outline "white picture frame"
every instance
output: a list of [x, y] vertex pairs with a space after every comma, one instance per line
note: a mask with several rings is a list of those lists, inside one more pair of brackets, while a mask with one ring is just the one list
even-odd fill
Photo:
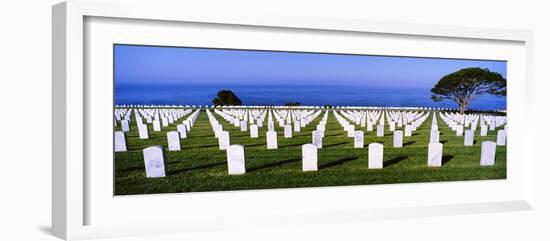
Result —
[[[527, 127], [533, 122], [525, 117], [531, 114], [529, 93], [532, 93], [533, 34], [529, 31], [507, 30], [401, 23], [363, 21], [344, 19], [325, 19], [285, 16], [253, 15], [246, 16], [214, 15], [186, 8], [184, 3], [173, 2], [161, 5], [140, 2], [130, 3], [120, 1], [96, 2], [73, 0], [53, 6], [53, 166], [52, 170], [53, 194], [52, 226], [54, 235], [66, 239], [76, 239], [143, 234], [190, 232], [207, 229], [220, 229], [238, 225], [220, 221], [212, 221], [219, 218], [213, 214], [201, 217], [199, 213], [188, 210], [187, 217], [180, 219], [176, 212], [157, 217], [150, 212], [120, 220], [105, 201], [91, 209], [89, 202], [95, 202], [94, 191], [86, 173], [95, 166], [85, 159], [90, 158], [91, 144], [86, 141], [86, 136], [91, 131], [86, 124], [89, 120], [92, 109], [89, 102], [99, 92], [87, 93], [88, 89], [100, 86], [89, 86], [86, 80], [85, 68], [89, 68], [86, 53], [86, 19], [112, 18], [118, 20], [157, 23], [223, 25], [225, 29], [250, 27], [259, 30], [314, 32], [318, 35], [332, 33], [377, 34], [399, 38], [424, 38], [430, 40], [462, 42], [474, 41], [489, 45], [497, 43], [514, 46], [516, 54], [510, 56], [521, 60], [515, 61], [518, 71], [512, 70], [512, 79], [517, 81], [509, 86], [510, 131], [508, 160], [519, 160], [508, 167], [510, 178], [505, 181], [486, 181], [473, 183], [408, 184], [286, 190], [249, 191], [199, 194], [168, 194], [140, 196], [137, 201], [129, 197], [115, 200], [130, 208], [120, 211], [119, 216], [147, 205], [156, 204], [176, 207], [186, 198], [190, 205], [203, 205], [214, 204], [210, 199], [231, 203], [253, 200], [257, 202], [267, 202], [279, 199], [281, 206], [256, 215], [258, 209], [251, 204], [249, 212], [229, 212], [219, 214], [241, 223], [263, 226], [279, 223], [286, 225], [299, 225], [305, 222], [317, 223], [393, 218], [521, 210], [531, 210], [534, 197], [534, 171], [535, 163], [533, 134]], [[399, 195], [412, 195], [416, 192], [426, 192], [428, 197], [443, 191], [450, 184], [460, 193], [480, 192], [480, 198], [471, 197], [453, 202], [453, 195], [438, 203], [416, 200], [408, 202], [372, 203], [375, 208], [359, 208], [361, 203], [353, 202], [346, 208], [313, 206], [308, 210], [295, 210], [284, 200], [290, 197], [306, 200], [317, 195], [328, 195], [340, 197], [330, 201], [337, 203], [352, 197], [387, 192], [395, 192]], [[91, 222], [89, 216], [101, 211], [110, 213], [118, 221], [113, 223]], [[494, 193], [494, 198], [482, 198], [482, 191], [489, 188], [513, 190], [505, 194]], [[150, 219], [151, 223], [143, 221], [144, 216]], [[104, 95], [113, 95], [104, 89]], [[153, 7], [157, 10], [149, 11]]]

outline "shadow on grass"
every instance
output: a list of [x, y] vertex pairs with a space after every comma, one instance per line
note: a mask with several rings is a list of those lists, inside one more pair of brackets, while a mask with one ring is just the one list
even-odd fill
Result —
[[212, 168], [218, 166], [220, 166], [226, 164], [226, 162], [224, 161], [222, 162], [212, 163], [198, 166], [186, 168], [176, 170], [172, 171], [168, 171], [169, 173], [169, 175], [177, 175], [177, 174], [189, 171], [204, 169]]
[[408, 156], [400, 156], [396, 157], [386, 161], [383, 163], [384, 167], [385, 168], [389, 167], [398, 163], [408, 158]]
[[263, 169], [279, 166], [286, 164], [287, 164], [295, 162], [300, 161], [302, 160], [299, 158], [291, 158], [293, 159], [289, 159], [281, 161], [270, 163], [247, 169], [247, 172], [252, 172], [257, 171]]
[[245, 144], [245, 147], [253, 147], [260, 146], [264, 146], [267, 144], [265, 143], [261, 143], [257, 144]]
[[145, 170], [145, 167], [143, 166], [134, 166], [136, 167], [132, 167], [116, 170], [114, 171], [116, 172], [130, 172], [140, 170]]
[[305, 144], [309, 144], [306, 142], [302, 143], [290, 144], [289, 145], [281, 146], [284, 147], [288, 147], [301, 146]]
[[185, 145], [180, 149], [184, 150], [189, 149], [206, 148], [215, 147], [219, 147], [219, 145], [217, 144], [213, 144], [211, 145], [207, 145], [191, 146], [185, 146]]
[[450, 160], [454, 158], [454, 156], [452, 155], [444, 155], [442, 158], [442, 166], [446, 165]]
[[417, 142], [415, 141], [410, 141], [402, 144], [404, 145], [402, 146], [408, 146], [413, 144]]
[[337, 160], [327, 163], [324, 164], [319, 166], [319, 169], [325, 169], [333, 167], [344, 164], [344, 163], [358, 159], [357, 155], [356, 157], [349, 157]]
[[324, 148], [336, 146], [347, 144], [349, 142], [338, 142], [340, 143], [336, 143], [328, 145], [323, 145], [323, 149]]
[[440, 141], [441, 144], [444, 144], [448, 142], [448, 140], [443, 140], [445, 141]]
[[196, 135], [188, 134], [188, 137], [186, 138], [197, 138], [210, 137], [214, 136], [214, 134], [204, 135]]

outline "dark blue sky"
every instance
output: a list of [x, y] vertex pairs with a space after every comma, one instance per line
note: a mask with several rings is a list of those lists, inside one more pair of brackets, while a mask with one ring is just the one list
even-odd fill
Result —
[[208, 49], [193, 48], [115, 45], [115, 85], [136, 84], [194, 84], [223, 85], [331, 85], [377, 87], [417, 87], [429, 89], [443, 76], [463, 68], [472, 67], [478, 67], [487, 68], [506, 76], [506, 63], [502, 61], [488, 61], [422, 58], [327, 54], [236, 50]]

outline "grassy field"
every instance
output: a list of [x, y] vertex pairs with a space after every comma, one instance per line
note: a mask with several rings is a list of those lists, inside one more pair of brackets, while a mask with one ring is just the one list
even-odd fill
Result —
[[[443, 167], [427, 168], [427, 157], [431, 117], [410, 137], [404, 137], [403, 148], [392, 148], [393, 137], [387, 124], [384, 137], [376, 137], [376, 130], [367, 133], [365, 128], [356, 125], [356, 129], [365, 131], [365, 149], [353, 149], [353, 138], [348, 138], [342, 127], [338, 123], [333, 113], [329, 113], [322, 149], [318, 149], [318, 160], [319, 170], [315, 172], [303, 172], [301, 164], [301, 145], [311, 142], [311, 133], [322, 118], [322, 114], [299, 133], [293, 132], [293, 138], [285, 139], [283, 129], [276, 124], [279, 149], [273, 150], [266, 150], [266, 137], [267, 123], [259, 131], [259, 139], [251, 139], [248, 132], [242, 132], [219, 116], [214, 114], [230, 135], [231, 143], [245, 145], [246, 174], [234, 176], [227, 175], [226, 152], [218, 150], [218, 144], [208, 120], [206, 112], [202, 110], [187, 138], [181, 141], [182, 151], [166, 151], [167, 163], [167, 178], [145, 178], [142, 149], [155, 145], [167, 146], [166, 132], [176, 130], [176, 123], [164, 128], [162, 132], [154, 132], [149, 124], [150, 139], [139, 140], [136, 124], [132, 122], [131, 131], [127, 133], [127, 141], [128, 151], [115, 153], [115, 195], [216, 191], [279, 188], [331, 186], [423, 182], [499, 179], [506, 179], [506, 146], [497, 146], [496, 161], [495, 166], [485, 167], [480, 166], [481, 142], [485, 140], [496, 141], [496, 131], [490, 131], [486, 137], [479, 136], [479, 126], [473, 147], [463, 147], [463, 137], [456, 137], [454, 132], [439, 117], [440, 140], [443, 145]], [[384, 143], [384, 169], [368, 169], [368, 144], [373, 142]], [[115, 130], [121, 130], [119, 125]]]

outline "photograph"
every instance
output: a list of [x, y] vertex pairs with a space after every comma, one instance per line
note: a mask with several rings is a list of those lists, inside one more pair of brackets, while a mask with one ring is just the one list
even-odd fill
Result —
[[113, 44], [113, 141], [114, 195], [127, 195], [324, 187], [363, 185], [495, 180], [507, 178], [507, 61], [503, 60], [379, 55], [246, 49], [120, 44]]

